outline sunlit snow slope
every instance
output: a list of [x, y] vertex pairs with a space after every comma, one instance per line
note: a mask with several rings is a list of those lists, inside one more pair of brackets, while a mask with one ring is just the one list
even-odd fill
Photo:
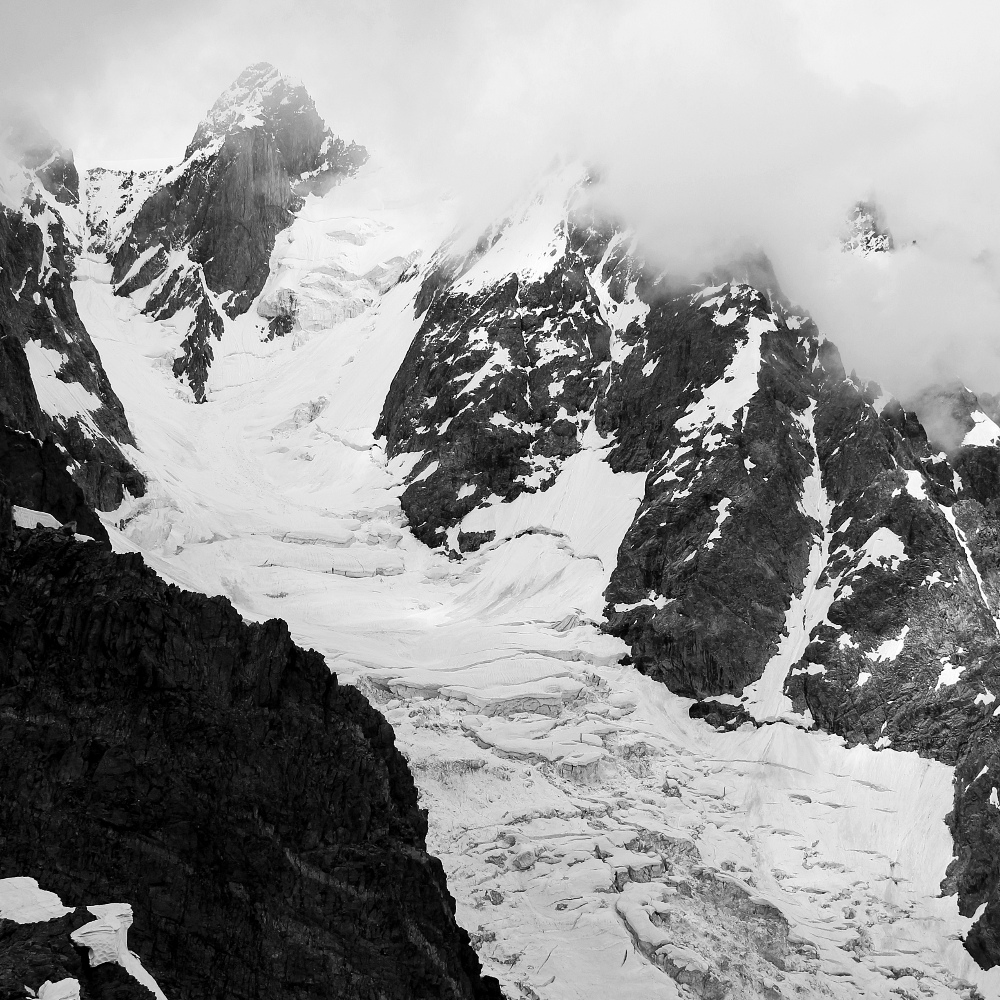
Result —
[[[592, 430], [549, 489], [491, 509], [498, 540], [457, 562], [417, 541], [405, 526], [398, 499], [413, 459], [387, 460], [373, 432], [392, 379], [416, 332], [414, 280], [366, 296], [364, 308], [311, 312], [315, 320], [292, 340], [263, 342], [257, 325], [227, 333], [208, 403], [193, 407], [172, 375], [168, 357], [177, 335], [111, 292], [109, 266], [84, 256], [77, 267], [76, 300], [137, 438], [135, 461], [149, 477], [149, 492], [107, 518], [119, 549], [139, 548], [156, 571], [182, 586], [228, 597], [248, 619], [286, 618], [297, 641], [320, 650], [342, 679], [358, 684], [391, 721], [430, 812], [430, 847], [443, 859], [459, 909], [486, 966], [512, 997], [840, 996], [968, 996], [971, 983], [996, 996], [1000, 974], [979, 972], [958, 938], [972, 924], [938, 888], [953, 850], [944, 817], [952, 805], [952, 769], [909, 753], [844, 748], [840, 739], [778, 723], [724, 734], [688, 717], [689, 702], [619, 662], [628, 647], [597, 629], [616, 551], [643, 497], [644, 475], [612, 472], [602, 459], [610, 443]], [[275, 249], [268, 295], [355, 253], [353, 274], [422, 249], [419, 226], [402, 203], [386, 209], [359, 178], [309, 203]], [[363, 261], [360, 237], [383, 243]]]

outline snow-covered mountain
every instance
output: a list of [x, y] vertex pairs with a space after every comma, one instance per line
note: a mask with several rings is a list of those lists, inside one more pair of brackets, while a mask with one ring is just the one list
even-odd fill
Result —
[[[438, 856], [485, 970], [498, 978], [508, 997], [996, 996], [1000, 990], [1000, 430], [992, 401], [956, 384], [937, 386], [905, 405], [843, 367], [836, 347], [787, 299], [763, 254], [726, 262], [709, 274], [664, 273], [625, 224], [595, 210], [593, 175], [573, 164], [557, 167], [482, 233], [452, 230], [447, 201], [417, 195], [364, 151], [332, 137], [305, 91], [264, 64], [246, 70], [199, 126], [182, 164], [164, 173], [89, 172], [65, 277], [134, 434], [136, 464], [149, 490], [129, 493], [103, 522], [115, 549], [140, 557], [171, 584], [225, 598], [251, 623], [246, 633], [223, 601], [169, 592], [133, 557], [126, 564], [45, 528], [14, 533], [20, 614], [55, 615], [46, 580], [101, 582], [78, 591], [142, 599], [140, 635], [113, 648], [116, 713], [158, 713], [161, 669], [200, 727], [204, 702], [264, 681], [260, 657], [243, 649], [282, 629], [323, 653], [349, 705], [318, 695], [316, 665], [281, 633], [278, 654], [311, 665], [281, 697], [283, 740], [303, 740], [320, 718], [352, 732], [334, 757], [347, 770], [396, 741], [409, 764], [387, 783], [363, 779], [345, 816], [403, 809], [415, 831], [387, 846], [372, 832], [362, 874], [343, 875], [351, 835], [319, 832], [326, 809], [305, 789], [264, 817], [272, 767], [287, 767], [265, 739], [259, 756], [233, 722], [234, 757], [260, 769], [227, 798], [231, 826], [284, 847], [257, 880], [247, 859], [200, 855], [168, 882], [199, 899], [196, 917], [146, 902], [147, 874], [136, 867], [80, 892], [66, 882], [91, 861], [66, 849], [51, 858], [19, 846], [17, 875], [68, 900], [125, 895], [138, 915], [129, 935], [167, 997], [192, 989], [186, 962], [204, 920], [214, 927], [242, 917], [246, 895], [268, 914], [260, 932], [271, 950], [304, 943], [283, 980], [241, 937], [227, 963], [278, 996], [361, 981], [336, 978], [330, 960], [351, 934], [338, 914], [371, 899], [370, 929], [434, 959], [433, 988], [379, 978], [384, 995], [489, 996], [450, 913], [433, 860], [407, 886], [416, 924], [442, 951], [415, 945], [385, 876], [425, 856], [409, 773], [428, 812], [427, 846]], [[156, 804], [157, 832], [127, 832], [145, 800], [93, 799], [86, 828], [115, 830], [116, 842], [183, 852], [193, 846], [170, 823], [197, 827], [186, 781], [200, 767], [210, 783], [234, 764], [210, 751], [197, 764], [183, 736], [165, 735], [172, 756], [187, 763], [158, 771], [170, 808]], [[111, 798], [146, 765], [147, 722], [113, 736], [87, 731], [116, 765], [97, 785]], [[35, 746], [25, 664], [0, 644], [0, 684], [15, 688], [18, 724]], [[875, 207], [859, 202], [849, 251], [891, 251], [891, 239]], [[29, 476], [9, 477], [22, 523], [50, 511]], [[85, 684], [22, 638], [18, 648], [54, 685]], [[175, 639], [202, 643], [179, 659], [206, 664], [204, 677], [176, 678]], [[38, 824], [55, 791], [30, 796], [23, 808]], [[32, 440], [44, 436], [2, 400], [4, 417]], [[130, 613], [100, 604], [109, 636]], [[293, 772], [332, 781], [313, 755]], [[6, 369], [28, 395], [38, 380]]]

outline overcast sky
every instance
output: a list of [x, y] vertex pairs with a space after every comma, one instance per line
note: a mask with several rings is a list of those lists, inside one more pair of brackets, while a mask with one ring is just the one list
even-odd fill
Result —
[[[644, 0], [212, 0], [34, 0], [0, 0], [0, 35], [5, 41], [0, 90], [29, 103], [85, 165], [112, 160], [178, 159], [203, 113], [246, 64], [266, 59], [303, 81], [335, 131], [492, 209], [560, 154], [584, 157], [605, 169], [609, 196], [671, 265], [698, 267], [735, 244], [760, 245], [771, 255], [785, 289], [811, 311], [853, 364], [904, 392], [944, 364], [980, 388], [1000, 389], [1000, 121], [1000, 4], [768, 0], [678, 3]], [[831, 251], [832, 241], [851, 201], [876, 196], [903, 251], [889, 263], [862, 262]]]

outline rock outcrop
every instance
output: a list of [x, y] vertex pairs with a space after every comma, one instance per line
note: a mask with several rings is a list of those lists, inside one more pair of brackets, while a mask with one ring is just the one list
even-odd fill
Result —
[[[130, 218], [127, 228], [110, 247], [115, 289], [120, 296], [142, 292], [142, 311], [157, 320], [182, 315], [186, 331], [173, 366], [175, 375], [190, 386], [195, 401], [204, 401], [210, 369], [227, 320], [245, 314], [265, 285], [276, 234], [289, 225], [303, 195], [321, 192], [357, 170], [368, 158], [364, 148], [335, 136], [324, 124], [306, 90], [281, 75], [266, 62], [249, 67], [218, 100], [196, 131], [180, 165], [162, 172], [155, 187]], [[280, 333], [280, 320], [272, 332]]]
[[[65, 900], [126, 901], [135, 911], [128, 943], [168, 997], [440, 997], [500, 999], [496, 980], [484, 979], [466, 933], [458, 927], [441, 864], [425, 852], [426, 817], [389, 725], [354, 688], [341, 686], [317, 653], [296, 648], [283, 621], [246, 625], [226, 600], [183, 592], [159, 580], [136, 555], [118, 556], [55, 530], [13, 528], [7, 497], [0, 502], [0, 743], [9, 750], [0, 779], [0, 877], [27, 876]], [[62, 937], [76, 919], [63, 926], [41, 924], [29, 942], [19, 925], [0, 924], [0, 971], [29, 955], [36, 982], [89, 972], [74, 967]], [[51, 930], [59, 945], [48, 975], [39, 934]], [[94, 986], [89, 997], [138, 995]], [[4, 977], [4, 996], [23, 986]]]
[[[415, 534], [430, 545], [442, 544], [451, 529], [454, 549], [474, 549], [482, 540], [458, 528], [463, 517], [480, 505], [551, 485], [563, 459], [579, 450], [581, 438], [591, 422], [601, 377], [609, 362], [611, 330], [601, 314], [600, 300], [587, 278], [604, 255], [611, 233], [563, 222], [565, 192], [553, 184], [554, 190], [542, 189], [523, 211], [486, 235], [470, 253], [443, 253], [425, 278], [416, 304], [424, 319], [389, 390], [375, 434], [387, 437], [387, 454], [421, 453], [401, 502]], [[493, 276], [488, 269], [490, 252], [520, 253], [525, 231], [532, 232], [536, 217], [554, 211], [558, 214], [542, 242], [527, 248], [531, 258], [521, 270]], [[583, 193], [574, 191], [567, 200], [574, 203]]]

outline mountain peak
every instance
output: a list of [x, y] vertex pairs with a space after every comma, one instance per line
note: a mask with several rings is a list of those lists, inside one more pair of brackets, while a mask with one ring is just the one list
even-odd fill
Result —
[[302, 83], [281, 73], [271, 63], [261, 62], [248, 66], [219, 97], [200, 124], [185, 154], [185, 160], [197, 151], [219, 149], [230, 136], [261, 130], [276, 147], [283, 166], [290, 176], [298, 178], [303, 190], [319, 190], [341, 176], [354, 173], [367, 160], [367, 150], [353, 143], [348, 144], [333, 134], [317, 111], [315, 103]]
[[287, 127], [291, 120], [301, 117], [305, 120], [299, 124], [311, 130], [325, 131], [325, 124], [316, 111], [315, 104], [302, 83], [281, 73], [271, 63], [261, 62], [247, 67], [227, 89], [222, 92], [198, 127], [189, 150], [200, 148], [235, 132], [262, 127], [273, 133], [282, 123]]

